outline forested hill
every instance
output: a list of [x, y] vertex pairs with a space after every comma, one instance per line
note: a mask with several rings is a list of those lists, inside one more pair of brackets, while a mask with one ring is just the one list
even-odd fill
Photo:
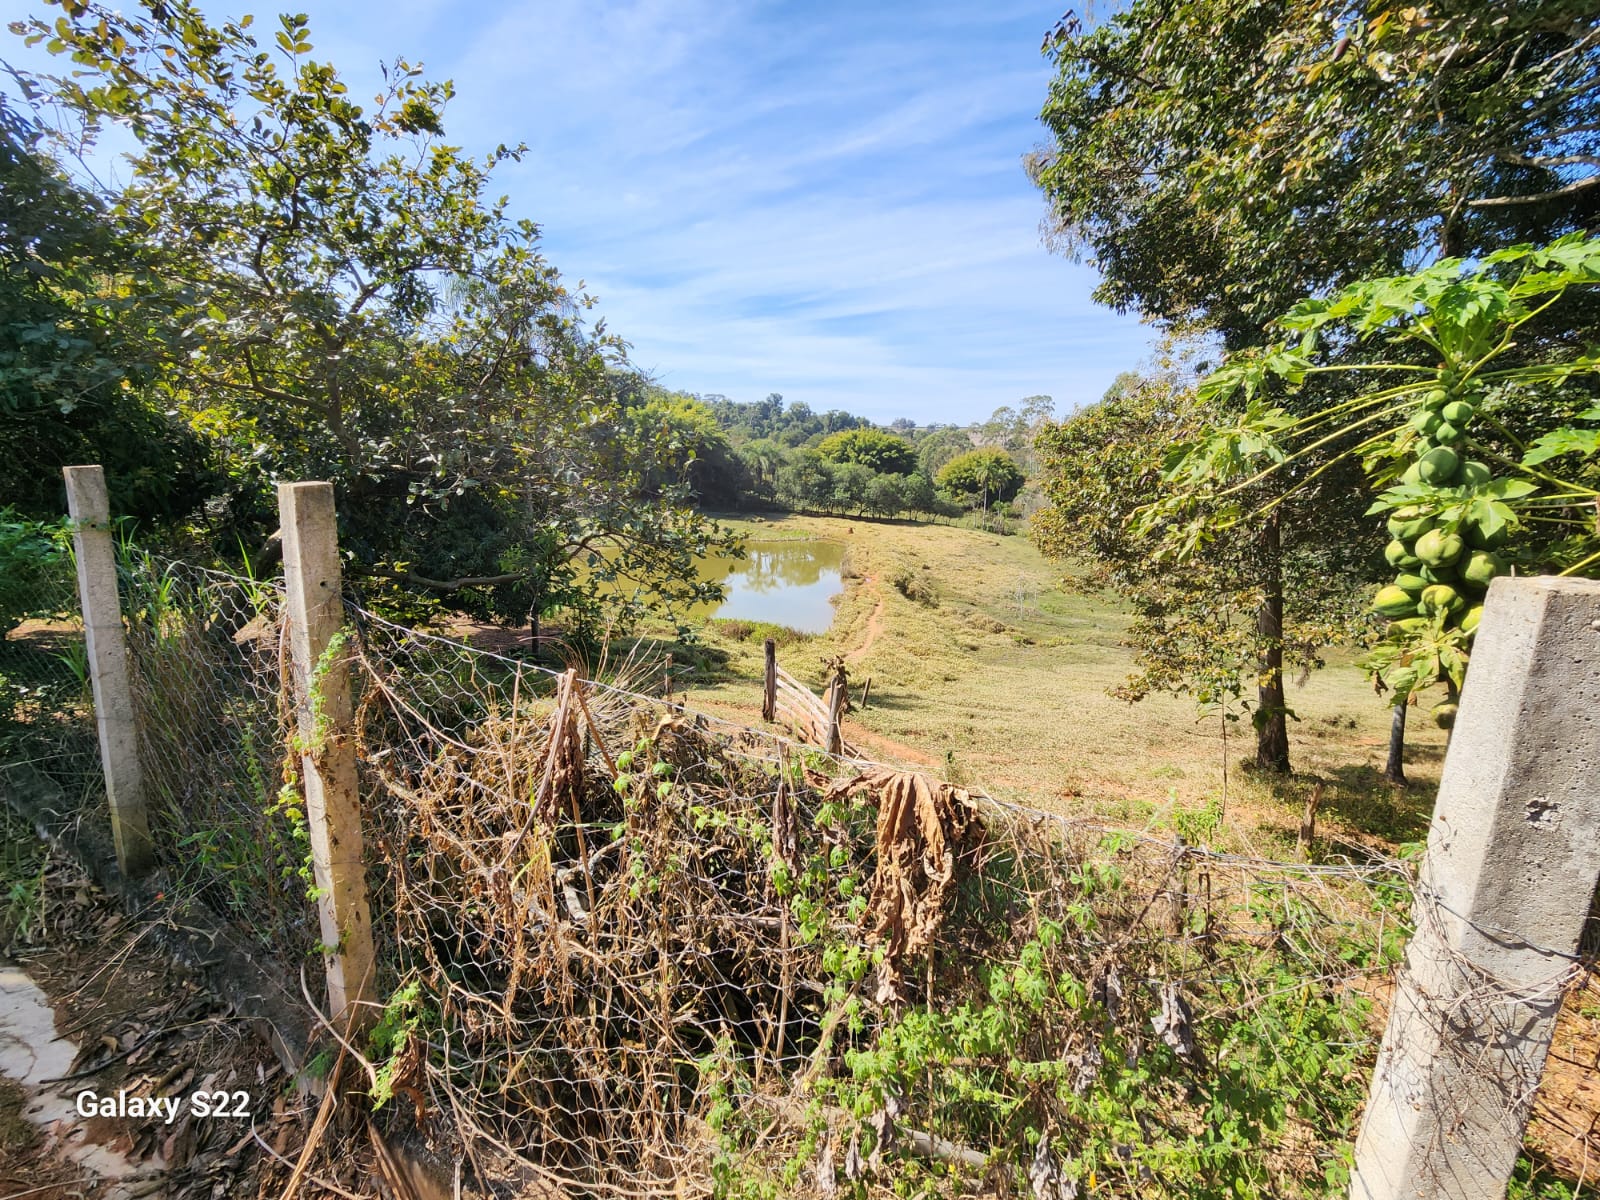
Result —
[[903, 515], [958, 517], [973, 511], [980, 523], [1002, 525], [1030, 509], [1029, 479], [1034, 473], [1033, 435], [1054, 415], [1054, 402], [1049, 396], [1034, 396], [994, 411], [987, 420], [963, 426], [918, 423], [903, 417], [885, 427], [837, 408], [819, 414], [803, 402], [788, 404], [776, 392], [757, 402], [738, 402], [718, 394], [694, 395], [651, 389], [644, 410], [661, 433], [694, 447], [686, 478], [700, 504], [712, 508], [775, 508], [891, 517]]

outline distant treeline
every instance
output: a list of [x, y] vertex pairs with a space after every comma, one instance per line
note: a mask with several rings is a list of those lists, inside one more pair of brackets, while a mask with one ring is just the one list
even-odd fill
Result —
[[651, 388], [643, 410], [660, 435], [694, 447], [693, 457], [683, 465], [685, 478], [701, 506], [714, 509], [775, 509], [885, 517], [960, 518], [972, 512], [983, 523], [1002, 526], [1031, 510], [1033, 499], [1026, 487], [1034, 468], [1032, 435], [1055, 414], [1052, 398], [1038, 395], [995, 411], [987, 421], [960, 426], [897, 420], [885, 428], [841, 409], [818, 413], [805, 403], [788, 404], [776, 392], [757, 402], [741, 403], [720, 395], [692, 395]]

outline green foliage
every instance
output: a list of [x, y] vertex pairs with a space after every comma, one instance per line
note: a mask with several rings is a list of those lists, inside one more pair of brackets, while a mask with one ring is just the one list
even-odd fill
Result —
[[1350, 502], [1328, 487], [1338, 476], [1326, 476], [1280, 526], [1276, 560], [1285, 580], [1281, 637], [1260, 626], [1263, 560], [1273, 549], [1258, 534], [1206, 539], [1179, 559], [1167, 540], [1185, 534], [1183, 525], [1140, 525], [1137, 516], [1168, 493], [1162, 470], [1172, 445], [1189, 443], [1220, 419], [1219, 411], [1195, 395], [1184, 369], [1178, 363], [1163, 372], [1123, 379], [1102, 401], [1043, 431], [1037, 440], [1049, 506], [1034, 516], [1030, 535], [1041, 551], [1071, 567], [1067, 586], [1088, 593], [1111, 589], [1134, 613], [1126, 640], [1134, 648], [1136, 670], [1113, 694], [1135, 701], [1155, 691], [1192, 695], [1203, 708], [1236, 717], [1261, 701], [1249, 697], [1272, 645], [1282, 645], [1289, 670], [1321, 666], [1320, 648], [1349, 635], [1358, 614], [1362, 563], [1350, 560], [1338, 535]]
[[918, 466], [916, 452], [910, 443], [899, 437], [875, 429], [865, 428], [836, 432], [823, 439], [817, 446], [818, 453], [830, 461], [841, 464], [858, 464], [877, 474], [908, 475]]
[[1024, 482], [1023, 473], [1011, 456], [1001, 449], [977, 449], [953, 457], [941, 467], [934, 481], [940, 489], [963, 498], [973, 507], [980, 507], [986, 515], [991, 503], [1008, 501], [1016, 497]]
[[[273, 527], [271, 486], [278, 477], [332, 479], [340, 491], [341, 540], [356, 573], [448, 597], [467, 610], [514, 620], [565, 609], [580, 635], [652, 604], [671, 609], [715, 594], [694, 572], [695, 555], [731, 542], [690, 508], [682, 467], [705, 432], [667, 404], [655, 414], [671, 418], [640, 434], [647, 402], [616, 338], [584, 316], [593, 300], [571, 292], [540, 252], [538, 226], [509, 218], [506, 199], [493, 194], [492, 171], [522, 153], [512, 146], [475, 160], [442, 140], [442, 115], [454, 90], [398, 60], [371, 109], [355, 104], [333, 66], [317, 61], [305, 17], [284, 16], [264, 48], [247, 19], [211, 25], [192, 4], [152, 5], [137, 17], [72, 2], [57, 21], [18, 21], [15, 32], [73, 60], [71, 76], [24, 79], [50, 125], [91, 140], [106, 123], [125, 127], [135, 140], [125, 187], [103, 198], [107, 219], [141, 244], [153, 292], [137, 306], [148, 327], [152, 381], [192, 428], [219, 447], [228, 473], [224, 501], [213, 506], [212, 533], [253, 543]], [[593, 588], [594, 575], [627, 580], [627, 588]]]
[[70, 525], [64, 518], [51, 523], [27, 520], [11, 508], [0, 508], [0, 637], [30, 616], [50, 616], [72, 607], [74, 599], [70, 550]]
[[1335, 6], [1320, 0], [1133, 1], [1089, 25], [1068, 14], [1044, 43], [1057, 72], [1041, 116], [1053, 139], [1029, 164], [1066, 248], [1092, 256], [1102, 275], [1098, 300], [1177, 325], [1204, 324], [1236, 346], [1254, 343], [1269, 320], [1306, 295], [1376, 273], [1398, 271], [1419, 252], [1472, 255], [1525, 239], [1545, 239], [1592, 223], [1600, 192], [1594, 168], [1600, 92], [1593, 5], [1577, 0], [1509, 7], [1487, 1], [1383, 9]]
[[383, 1011], [369, 1035], [369, 1046], [372, 1058], [379, 1060], [372, 1088], [369, 1094], [374, 1110], [380, 1109], [393, 1098], [396, 1076], [405, 1068], [404, 1056], [413, 1038], [431, 1015], [423, 1001], [420, 981], [412, 980], [394, 992], [385, 1003]]
[[69, 180], [43, 149], [40, 136], [5, 99], [0, 99], [0, 446], [8, 457], [0, 503], [40, 519], [63, 511], [62, 466], [92, 462], [103, 464], [115, 513], [168, 522], [190, 512], [215, 483], [204, 442], [164, 411], [164, 399], [151, 388], [149, 332], [139, 310], [154, 287], [140, 243], [122, 233], [94, 197]]

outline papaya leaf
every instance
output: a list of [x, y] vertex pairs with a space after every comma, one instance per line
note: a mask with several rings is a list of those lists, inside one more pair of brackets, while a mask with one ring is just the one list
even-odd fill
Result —
[[[1537, 438], [1522, 459], [1523, 465], [1534, 466], [1565, 454], [1574, 453], [1586, 456], [1593, 455], [1600, 446], [1600, 429], [1580, 429], [1567, 426], [1546, 433]], [[1600, 409], [1593, 409], [1588, 411], [1600, 415]], [[1582, 418], [1596, 419], [1585, 413]]]

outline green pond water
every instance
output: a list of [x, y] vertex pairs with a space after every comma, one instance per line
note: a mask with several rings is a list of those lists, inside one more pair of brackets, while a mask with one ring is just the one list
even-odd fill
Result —
[[746, 558], [713, 557], [700, 561], [701, 578], [722, 583], [727, 597], [718, 605], [702, 606], [693, 616], [769, 622], [810, 634], [825, 632], [835, 615], [831, 600], [842, 588], [841, 568], [845, 550], [843, 544], [827, 541], [750, 539], [746, 544]]

